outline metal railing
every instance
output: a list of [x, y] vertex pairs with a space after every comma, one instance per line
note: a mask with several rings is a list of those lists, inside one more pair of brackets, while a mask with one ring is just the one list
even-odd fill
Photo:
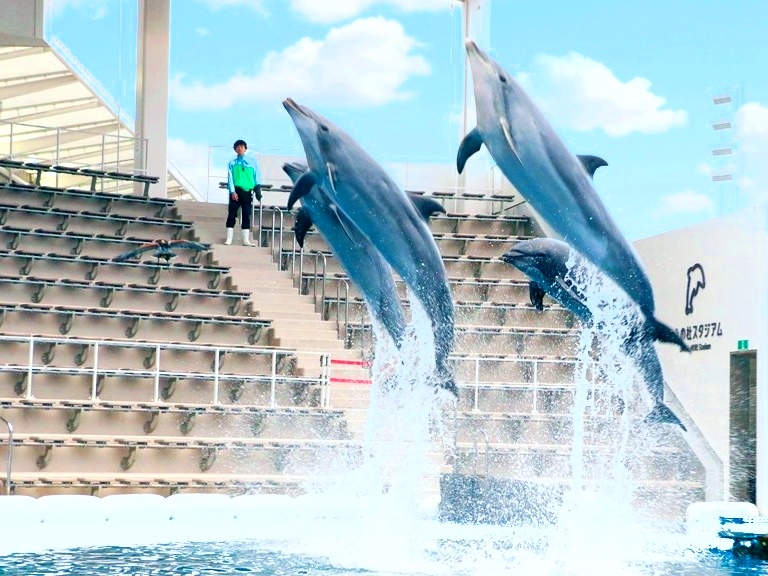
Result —
[[[273, 348], [256, 348], [229, 346], [206, 346], [170, 343], [140, 343], [125, 341], [109, 341], [78, 338], [63, 338], [32, 336], [0, 336], [0, 342], [28, 345], [26, 365], [13, 364], [0, 366], [0, 372], [14, 371], [22, 374], [23, 382], [18, 382], [16, 392], [29, 400], [33, 399], [35, 376], [45, 374], [90, 375], [91, 382], [88, 400], [99, 403], [99, 381], [106, 376], [118, 376], [144, 378], [153, 380], [151, 402], [162, 402], [161, 379], [182, 378], [210, 381], [213, 385], [210, 401], [211, 405], [220, 405], [221, 380], [234, 380], [245, 383], [270, 383], [270, 407], [277, 406], [276, 391], [278, 385], [303, 384], [307, 385], [316, 384], [321, 387], [321, 396], [328, 397], [322, 391], [330, 384], [330, 371], [322, 368], [330, 365], [329, 353], [323, 352], [301, 352], [317, 356], [321, 372], [317, 377], [280, 374], [281, 360], [296, 356], [296, 350]], [[221, 359], [228, 354], [240, 354], [270, 357], [270, 372], [266, 374], [246, 374], [223, 371]], [[108, 368], [100, 365], [100, 357], [106, 349], [128, 348], [139, 349], [147, 353], [143, 368]], [[195, 372], [180, 370], [164, 369], [162, 360], [169, 352], [203, 352], [212, 356], [209, 371], [200, 371], [197, 363]], [[52, 366], [56, 346], [79, 347], [70, 365]], [[40, 360], [35, 359], [39, 353]]]
[[[145, 166], [135, 165], [135, 152], [138, 146], [146, 152], [147, 140], [127, 135], [108, 134], [97, 130], [78, 130], [4, 121], [0, 119], [0, 156], [23, 161], [46, 162], [56, 165], [64, 164], [76, 168], [88, 168], [109, 171], [131, 172], [141, 174], [145, 173]], [[43, 177], [47, 180], [41, 183], [59, 187], [60, 172], [44, 172]], [[101, 179], [102, 191], [108, 183]], [[126, 184], [114, 181], [115, 187]], [[90, 176], [82, 176], [83, 179], [89, 180]], [[146, 158], [145, 152], [141, 157]]]
[[6, 495], [10, 495], [11, 489], [11, 485], [13, 457], [13, 426], [8, 420], [1, 416], [0, 415], [0, 420], [5, 423], [8, 431], [8, 449], [6, 459], [6, 468], [5, 491]]

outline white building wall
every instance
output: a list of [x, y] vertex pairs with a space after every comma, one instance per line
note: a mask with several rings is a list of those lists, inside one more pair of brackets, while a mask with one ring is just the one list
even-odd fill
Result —
[[[730, 353], [737, 350], [739, 340], [748, 340], [748, 349], [757, 351], [758, 422], [765, 422], [768, 412], [765, 407], [768, 363], [762, 351], [766, 349], [766, 299], [768, 259], [766, 209], [757, 207], [738, 213], [636, 242], [635, 246], [650, 276], [657, 302], [657, 317], [674, 328], [685, 329], [694, 352], [687, 354], [670, 345], [657, 346], [668, 384], [721, 460], [724, 466], [723, 493], [728, 495]], [[688, 269], [696, 264], [702, 265], [706, 284], [692, 300], [693, 312], [685, 314], [688, 285]], [[765, 513], [768, 508], [767, 461], [758, 455], [758, 505]], [[758, 454], [765, 451], [765, 425], [758, 424]]]

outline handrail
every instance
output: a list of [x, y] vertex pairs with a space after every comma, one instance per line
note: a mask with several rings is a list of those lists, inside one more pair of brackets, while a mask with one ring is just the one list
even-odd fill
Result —
[[349, 348], [349, 342], [347, 326], [348, 324], [349, 298], [349, 283], [344, 279], [340, 279], [336, 284], [336, 323], [337, 333], [339, 333], [341, 325], [340, 317], [341, 299], [340, 290], [342, 283], [344, 288], [344, 320], [345, 346]]
[[272, 211], [272, 216], [271, 237], [270, 244], [271, 242], [270, 251], [273, 262], [275, 262], [275, 250], [276, 242], [275, 244], [276, 226], [276, 214], [279, 214], [279, 232], [277, 233], [279, 245], [277, 250], [278, 254], [277, 262], [280, 269], [282, 269], [282, 250], [283, 252], [282, 244], [284, 220], [284, 214], [282, 210], [278, 209]]
[[[266, 382], [270, 384], [270, 407], [276, 406], [276, 387], [279, 383], [316, 383], [323, 387], [329, 382], [330, 374], [321, 374], [317, 377], [297, 376], [278, 374], [280, 356], [296, 355], [296, 350], [283, 348], [263, 348], [231, 346], [207, 346], [170, 343], [139, 343], [126, 341], [100, 340], [81, 338], [64, 338], [37, 336], [18, 336], [0, 335], [0, 342], [26, 343], [28, 347], [28, 361], [26, 366], [0, 367], [0, 372], [11, 370], [24, 373], [23, 387], [17, 391], [28, 400], [33, 399], [34, 374], [57, 373], [79, 374], [91, 377], [89, 400], [98, 403], [99, 377], [109, 373], [153, 379], [151, 402], [161, 401], [160, 378], [185, 377], [208, 378], [213, 382], [212, 405], [220, 404], [220, 379], [233, 378], [245, 381]], [[210, 372], [187, 373], [182, 370], [162, 369], [161, 362], [164, 353], [173, 350], [206, 352], [213, 355]], [[270, 374], [246, 374], [222, 373], [220, 360], [224, 355], [233, 353], [254, 355], [270, 355]], [[110, 369], [100, 367], [100, 356], [105, 348], [134, 348], [148, 351], [146, 369]], [[62, 345], [83, 347], [78, 356], [84, 359], [75, 366], [51, 367], [42, 360], [35, 362], [35, 354], [41, 345]], [[322, 367], [326, 361], [330, 364], [327, 351], [307, 351], [311, 355], [317, 355]], [[92, 359], [91, 366], [82, 365], [90, 355]]]
[[6, 495], [10, 495], [11, 487], [11, 479], [13, 456], [13, 427], [11, 423], [3, 417], [1, 415], [0, 418], [6, 425], [8, 432], [9, 444], [6, 462], [6, 472], [5, 489]]
[[314, 266], [313, 289], [313, 296], [316, 309], [317, 309], [317, 292], [318, 270], [318, 256], [322, 257], [322, 279], [321, 302], [321, 306], [324, 305], [326, 293], [326, 277], [327, 259], [324, 253], [320, 251], [314, 251]]

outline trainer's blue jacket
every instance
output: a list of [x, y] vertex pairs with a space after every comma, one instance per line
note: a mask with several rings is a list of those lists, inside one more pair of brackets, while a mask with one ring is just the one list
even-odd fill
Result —
[[235, 191], [235, 186], [239, 187], [244, 190], [249, 191], [259, 184], [261, 177], [259, 167], [255, 160], [249, 160], [244, 156], [238, 156], [230, 161], [228, 167], [228, 189], [230, 194]]

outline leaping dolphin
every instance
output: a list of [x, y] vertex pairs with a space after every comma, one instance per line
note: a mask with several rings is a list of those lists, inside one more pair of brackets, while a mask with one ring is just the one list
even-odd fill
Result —
[[441, 256], [429, 228], [408, 197], [394, 182], [378, 163], [369, 156], [351, 136], [329, 121], [307, 108], [288, 98], [282, 103], [294, 122], [303, 144], [310, 170], [299, 178], [289, 198], [288, 207], [317, 186], [321, 188], [334, 205], [349, 218], [376, 247], [384, 258], [406, 283], [429, 315], [434, 336], [436, 373], [437, 384], [457, 395], [458, 393], [448, 358], [454, 343], [454, 305]]
[[[298, 244], [303, 247], [304, 237], [312, 223], [317, 227], [352, 280], [362, 293], [371, 316], [384, 326], [398, 348], [401, 344], [405, 328], [405, 319], [391, 269], [375, 247], [342, 212], [337, 210], [318, 187], [314, 187], [302, 199], [302, 206], [296, 217], [295, 234]], [[309, 169], [304, 163], [293, 162], [283, 164], [283, 169], [294, 183]]]
[[687, 345], [673, 329], [656, 319], [652, 287], [639, 258], [620, 232], [592, 185], [585, 166], [566, 146], [540, 111], [512, 76], [468, 39], [466, 47], [473, 78], [478, 124], [461, 142], [457, 157], [457, 168], [461, 174], [468, 158], [484, 144], [505, 176], [540, 215], [563, 239], [615, 281], [637, 304], [645, 316], [646, 328], [655, 340], [677, 344], [682, 350], [691, 351]]
[[[584, 259], [565, 242], [550, 238], [537, 238], [517, 243], [501, 256], [501, 260], [518, 268], [531, 279], [531, 299], [543, 297], [544, 292], [573, 313], [588, 328], [593, 325], [595, 316], [590, 308], [586, 294], [588, 288], [581, 279], [585, 277], [577, 272], [585, 265]], [[654, 407], [646, 417], [646, 422], [659, 422], [677, 424], [685, 431], [685, 427], [679, 419], [664, 402], [664, 379], [661, 364], [652, 339], [645, 331], [631, 330], [630, 335], [622, 344], [622, 351], [634, 361], [654, 402]]]

